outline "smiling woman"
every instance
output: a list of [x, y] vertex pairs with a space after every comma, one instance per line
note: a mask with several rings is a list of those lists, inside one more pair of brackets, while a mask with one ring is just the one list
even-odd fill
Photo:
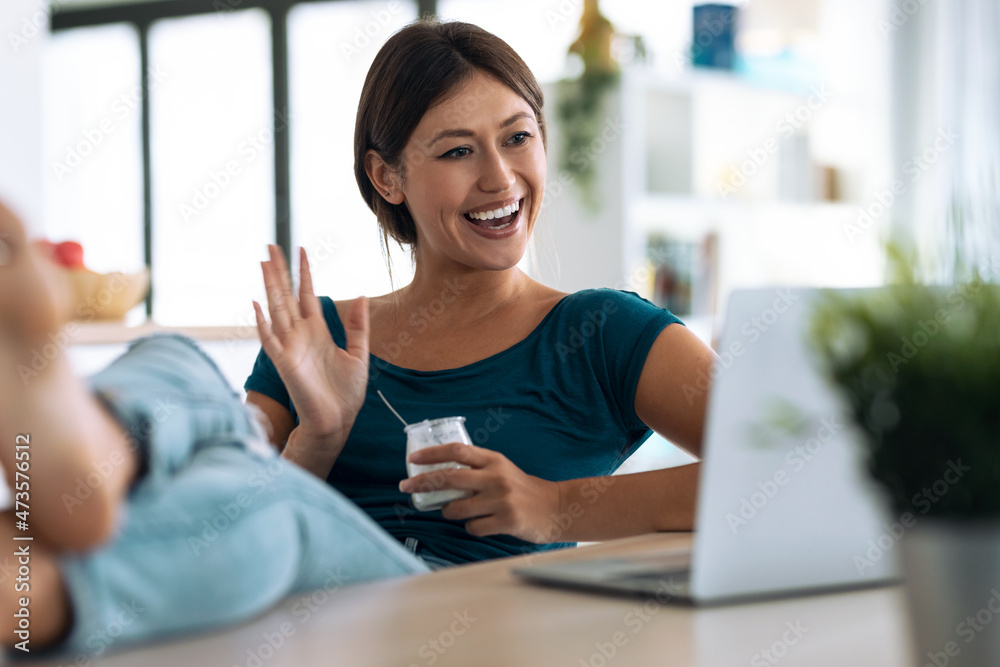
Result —
[[[355, 173], [363, 198], [376, 215], [385, 235], [402, 244], [416, 244], [417, 236], [412, 213], [391, 195], [391, 188], [377, 188], [368, 171], [377, 167], [405, 180], [408, 166], [419, 167], [435, 159], [466, 157], [472, 150], [457, 143], [434, 153], [442, 140], [475, 138], [476, 134], [463, 120], [482, 121], [483, 110], [496, 110], [498, 86], [515, 98], [513, 105], [522, 107], [489, 131], [508, 130], [518, 121], [534, 121], [534, 138], [540, 140], [542, 176], [544, 182], [544, 154], [546, 130], [542, 115], [543, 95], [536, 80], [522, 60], [503, 42], [489, 33], [468, 24], [455, 22], [444, 24], [417, 23], [393, 36], [382, 49], [369, 71], [361, 96], [355, 130]], [[449, 101], [445, 109], [436, 108]]]
[[387, 208], [394, 208], [383, 227], [387, 235], [392, 224], [400, 231], [392, 236], [402, 243], [411, 235], [416, 268], [415, 282], [444, 269], [439, 263], [445, 259], [502, 271], [524, 254], [532, 226], [537, 216], [545, 181], [545, 155], [540, 122], [527, 102], [509, 87], [488, 73], [474, 71], [468, 80], [460, 83], [451, 96], [428, 109], [412, 132], [411, 138], [395, 165], [370, 147], [363, 160], [367, 180], [378, 185]]
[[[530, 279], [516, 267], [541, 210], [545, 168], [545, 126], [537, 84], [515, 53], [501, 40], [470, 24], [413, 23], [390, 39], [375, 59], [361, 104], [355, 157], [359, 186], [387, 235], [412, 247], [416, 266], [413, 282], [387, 295], [341, 303], [315, 296], [307, 255], [301, 251], [301, 289], [293, 295], [283, 253], [274, 245], [262, 266], [271, 322], [255, 304], [262, 349], [249, 380], [247, 402], [263, 413], [280, 457], [209, 358], [183, 336], [143, 338], [85, 386], [74, 377], [59, 349], [28, 383], [15, 373], [58, 337], [74, 306], [64, 275], [30, 244], [19, 220], [0, 204], [0, 370], [0, 440], [31, 439], [30, 453], [32, 647], [101, 654], [112, 626], [116, 645], [243, 621], [297, 591], [424, 573], [449, 565], [658, 530], [691, 529], [698, 466], [609, 477], [654, 429], [697, 455], [701, 446], [706, 393], [684, 397], [708, 372], [714, 355], [671, 314], [630, 293], [604, 289], [565, 294]], [[382, 391], [407, 421], [462, 416], [474, 444], [442, 443], [411, 454], [411, 464], [448, 467], [406, 479], [405, 435], [377, 392]], [[437, 511], [417, 512], [407, 494], [447, 489], [466, 492]], [[28, 464], [7, 447], [0, 454], [10, 487]], [[27, 599], [8, 587], [0, 597], [0, 614], [11, 620]], [[23, 640], [10, 623], [0, 630], [0, 644], [12, 649]], [[0, 515], [0, 535], [14, 535], [14, 516]]]
[[[682, 390], [708, 375], [714, 355], [671, 314], [628, 292], [595, 289], [567, 295], [532, 279], [517, 268], [541, 211], [546, 169], [546, 129], [541, 88], [519, 56], [502, 40], [473, 24], [424, 20], [404, 28], [387, 41], [371, 65], [359, 103], [355, 133], [355, 174], [363, 199], [375, 214], [385, 239], [411, 247], [415, 277], [406, 287], [366, 300], [339, 302], [313, 297], [307, 261], [303, 265], [299, 301], [291, 292], [280, 255], [265, 267], [273, 326], [259, 316], [263, 348], [246, 386], [249, 401], [269, 418], [273, 442], [283, 454], [341, 491], [412, 552], [434, 564], [465, 562], [656, 530], [691, 529], [698, 466], [607, 478], [655, 430], [692, 453], [700, 453], [706, 394], [689, 401]], [[408, 422], [451, 416], [465, 416], [474, 446], [449, 444], [420, 452], [420, 464], [459, 462], [461, 467], [406, 479], [404, 434], [375, 392], [381, 389]], [[471, 492], [436, 512], [414, 512], [407, 493], [447, 488]], [[324, 362], [330, 349], [351, 350], [369, 366], [350, 377]]]

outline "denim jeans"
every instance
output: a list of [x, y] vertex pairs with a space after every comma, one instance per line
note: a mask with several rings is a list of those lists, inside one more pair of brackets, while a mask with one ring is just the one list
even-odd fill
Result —
[[[358, 507], [321, 480], [279, 457], [263, 439], [260, 429], [211, 360], [193, 342], [181, 336], [161, 335], [135, 341], [124, 355], [91, 379], [91, 387], [124, 428], [142, 463], [114, 538], [90, 554], [64, 556], [60, 564], [70, 596], [75, 621], [60, 650], [93, 654], [154, 637], [211, 629], [252, 617], [293, 593], [427, 572], [431, 569], [382, 529]], [[97, 474], [114, 462], [95, 462]], [[74, 507], [73, 494], [67, 494], [67, 509]]]

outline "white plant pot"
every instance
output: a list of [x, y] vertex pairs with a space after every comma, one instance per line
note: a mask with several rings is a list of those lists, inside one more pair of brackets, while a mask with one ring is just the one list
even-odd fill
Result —
[[1000, 520], [988, 522], [962, 522], [924, 518], [906, 534], [902, 542], [903, 564], [917, 664], [923, 667], [1000, 667]]

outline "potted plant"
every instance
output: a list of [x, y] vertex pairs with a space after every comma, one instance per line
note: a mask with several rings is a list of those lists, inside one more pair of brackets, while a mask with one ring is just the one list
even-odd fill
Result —
[[862, 291], [849, 296], [833, 294], [818, 306], [811, 331], [825, 372], [846, 400], [850, 413], [868, 445], [868, 471], [889, 497], [898, 524], [906, 529], [900, 536], [902, 562], [919, 665], [1000, 665], [1000, 286], [987, 283], [977, 272], [969, 282], [949, 287], [908, 284], [885, 290]]

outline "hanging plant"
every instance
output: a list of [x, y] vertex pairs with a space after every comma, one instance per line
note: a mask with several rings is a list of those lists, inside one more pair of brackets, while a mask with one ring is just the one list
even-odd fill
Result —
[[617, 85], [620, 77], [620, 69], [612, 53], [612, 42], [616, 33], [610, 21], [600, 13], [597, 0], [586, 0], [580, 23], [580, 35], [570, 48], [570, 53], [579, 56], [583, 62], [583, 71], [578, 79], [565, 81], [560, 84], [557, 112], [562, 134], [561, 153], [559, 160], [559, 169], [572, 177], [586, 208], [592, 211], [600, 210], [601, 203], [598, 191], [594, 186], [598, 153], [594, 145], [604, 121], [603, 114], [605, 94]]

